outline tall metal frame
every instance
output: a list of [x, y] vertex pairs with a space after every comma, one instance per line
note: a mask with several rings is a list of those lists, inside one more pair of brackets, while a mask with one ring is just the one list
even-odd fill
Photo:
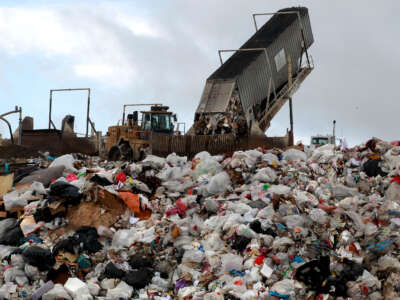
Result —
[[95, 134], [97, 134], [94, 124], [91, 120], [89, 114], [90, 116], [90, 98], [91, 92], [90, 88], [71, 88], [69, 89], [52, 89], [50, 90], [49, 111], [49, 122], [48, 129], [52, 129], [51, 128], [52, 125], [55, 130], [57, 128], [52, 120], [52, 109], [53, 93], [55, 92], [76, 91], [86, 91], [88, 92], [87, 105], [86, 128], [86, 132], [85, 137], [88, 137], [89, 131], [89, 123], [91, 127]]

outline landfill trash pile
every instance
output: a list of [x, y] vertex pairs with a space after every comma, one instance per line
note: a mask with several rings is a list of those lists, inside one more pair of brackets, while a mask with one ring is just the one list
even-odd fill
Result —
[[206, 152], [198, 153], [192, 160], [172, 154], [165, 158], [149, 155], [141, 162], [108, 162], [95, 157], [66, 155], [55, 158], [48, 156], [28, 161], [37, 168], [15, 170], [14, 175], [0, 176], [1, 213], [0, 228], [0, 255], [2, 271], [0, 277], [0, 299], [187, 299], [358, 299], [400, 299], [400, 173], [400, 147], [372, 138], [364, 144], [348, 150], [326, 145], [308, 153], [295, 149], [257, 149], [213, 156]]
[[247, 120], [245, 117], [238, 92], [239, 91], [235, 90], [231, 98], [228, 102], [228, 104], [224, 113], [201, 114], [197, 116], [193, 127], [195, 135], [207, 135], [220, 134], [233, 133], [239, 136], [247, 134]]

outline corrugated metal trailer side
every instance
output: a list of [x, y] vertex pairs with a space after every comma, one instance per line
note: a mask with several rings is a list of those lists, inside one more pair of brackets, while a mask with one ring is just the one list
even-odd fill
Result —
[[[297, 13], [281, 15], [275, 15], [250, 38], [240, 49], [257, 48], [266, 48], [267, 51], [236, 52], [208, 78], [199, 106], [196, 113], [213, 112], [223, 112], [231, 95], [227, 90], [231, 91], [236, 85], [232, 82], [236, 82], [243, 108], [245, 113], [256, 104], [261, 104], [261, 102], [267, 98], [269, 85], [278, 89], [288, 81], [287, 55], [291, 57], [292, 73], [296, 74], [299, 68], [299, 60], [305, 50], [302, 47], [303, 38], [301, 28], [303, 28], [305, 47], [309, 48], [313, 42], [313, 37], [307, 8], [303, 7], [282, 9], [278, 12], [299, 11], [302, 24], [301, 27]], [[212, 90], [225, 91], [217, 93], [211, 93]], [[227, 81], [231, 83], [227, 89]]]
[[[298, 17], [296, 20], [283, 31], [266, 49], [266, 53], [263, 51], [258, 52], [256, 59], [251, 62], [237, 77], [237, 83], [241, 101], [246, 114], [250, 108], [255, 104], [259, 104], [268, 97], [269, 86], [272, 92], [275, 86], [277, 90], [288, 81], [288, 57], [290, 57], [292, 68], [292, 74], [295, 75], [299, 71], [300, 65], [300, 58], [302, 57], [304, 50], [302, 46], [303, 40]], [[313, 37], [309, 19], [308, 14], [301, 14], [301, 20], [303, 25], [305, 45], [308, 49], [313, 42]], [[284, 60], [278, 65], [279, 59]], [[280, 52], [284, 55], [279, 57]], [[271, 94], [271, 101], [273, 98]]]
[[232, 95], [233, 91], [235, 87], [235, 80], [231, 79], [232, 80], [216, 80], [207, 80], [205, 87], [202, 94], [201, 100], [198, 107], [196, 111], [198, 113], [209, 112], [207, 113], [214, 112], [225, 112], [228, 102]]

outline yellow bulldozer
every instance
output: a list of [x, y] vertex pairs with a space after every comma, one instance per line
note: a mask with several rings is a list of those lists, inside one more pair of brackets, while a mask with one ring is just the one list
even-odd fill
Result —
[[[169, 111], [169, 107], [161, 104], [125, 104], [123, 107], [123, 113], [121, 125], [111, 126], [108, 129], [106, 144], [106, 150], [108, 154], [108, 159], [113, 161], [122, 160], [134, 161], [143, 159], [146, 154], [149, 151], [151, 135], [154, 132], [169, 135], [180, 134], [179, 127], [182, 123], [177, 123], [176, 115]], [[126, 107], [138, 107], [140, 106], [150, 106], [150, 110], [136, 111], [126, 115]], [[175, 124], [177, 128], [175, 132]]]

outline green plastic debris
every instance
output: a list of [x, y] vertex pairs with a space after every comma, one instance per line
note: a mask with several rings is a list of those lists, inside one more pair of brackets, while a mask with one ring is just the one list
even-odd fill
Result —
[[79, 268], [83, 269], [87, 269], [91, 267], [91, 262], [90, 258], [85, 255], [82, 255], [78, 257], [77, 262], [79, 266]]

